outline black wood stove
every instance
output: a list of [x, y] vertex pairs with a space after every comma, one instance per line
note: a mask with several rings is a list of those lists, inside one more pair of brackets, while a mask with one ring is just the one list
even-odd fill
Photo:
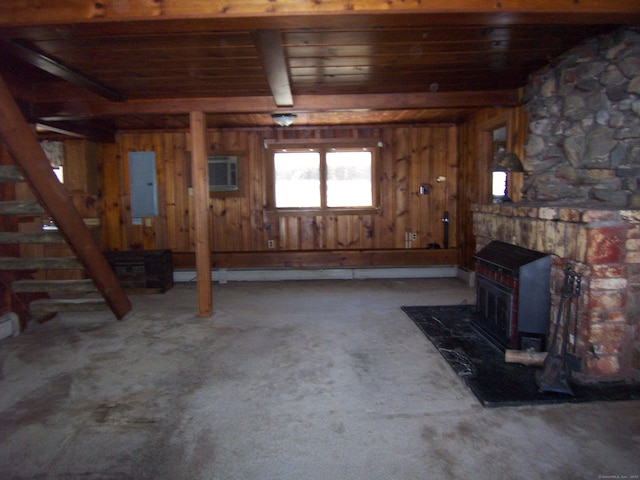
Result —
[[475, 325], [501, 349], [527, 349], [532, 348], [537, 351], [544, 351], [549, 330], [551, 259], [550, 255], [498, 241], [492, 241], [475, 255], [476, 263], [477, 296]]

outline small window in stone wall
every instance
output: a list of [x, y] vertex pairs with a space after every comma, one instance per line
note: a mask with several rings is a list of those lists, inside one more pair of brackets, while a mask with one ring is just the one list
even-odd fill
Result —
[[497, 171], [492, 172], [492, 195], [494, 199], [498, 198], [502, 198], [507, 196], [507, 172]]
[[[504, 201], [508, 198], [508, 174], [504, 171], [492, 171], [492, 195], [493, 203], [500, 203]], [[506, 136], [507, 132], [506, 125], [493, 130], [492, 135], [492, 158], [497, 155], [506, 151]]]

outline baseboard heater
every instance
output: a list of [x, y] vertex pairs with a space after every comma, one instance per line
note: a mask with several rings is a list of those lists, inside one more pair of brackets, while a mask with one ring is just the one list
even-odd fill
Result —
[[[429, 266], [401, 267], [333, 268], [280, 268], [258, 269], [215, 269], [211, 271], [211, 279], [220, 283], [226, 283], [230, 281], [274, 281], [297, 280], [345, 280], [368, 279], [436, 278], [458, 278], [458, 265], [431, 265]], [[196, 280], [196, 270], [173, 270], [174, 282], [191, 282]]]

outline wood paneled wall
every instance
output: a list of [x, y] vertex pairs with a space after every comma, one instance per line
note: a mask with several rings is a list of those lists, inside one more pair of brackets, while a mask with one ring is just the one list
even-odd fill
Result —
[[[278, 250], [315, 250], [405, 248], [405, 231], [410, 229], [419, 235], [412, 248], [425, 248], [428, 243], [443, 244], [443, 214], [446, 209], [450, 214], [450, 248], [456, 247], [458, 176], [458, 127], [450, 125], [432, 126], [314, 128], [207, 130], [208, 151], [239, 152], [243, 154], [246, 185], [241, 196], [210, 199], [211, 248], [213, 252], [268, 251], [268, 240], [274, 240]], [[190, 178], [189, 133], [182, 131], [156, 131], [152, 132], [124, 132], [116, 136], [117, 144], [103, 145], [100, 166], [103, 245], [104, 250], [169, 249], [178, 252], [193, 252], [192, 198], [189, 194]], [[380, 210], [370, 214], [279, 214], [265, 210], [266, 191], [265, 167], [266, 157], [265, 140], [307, 139], [364, 139], [382, 142], [377, 180], [380, 193]], [[133, 225], [130, 210], [128, 163], [128, 151], [155, 150], [158, 181], [159, 215], [142, 219], [142, 225]], [[418, 195], [419, 184], [430, 184], [429, 195]], [[440, 176], [447, 178], [442, 183], [435, 180]]]
[[[473, 234], [471, 205], [475, 203], [488, 203], [492, 202], [490, 165], [492, 150], [492, 131], [505, 125], [507, 129], [506, 147], [507, 151], [515, 153], [524, 161], [524, 145], [527, 128], [527, 118], [523, 107], [517, 108], [504, 108], [486, 109], [469, 118], [465, 124], [460, 127], [459, 136], [460, 165], [458, 182], [460, 194], [458, 200], [458, 246], [460, 250], [460, 265], [470, 269], [475, 269], [473, 257], [476, 251], [475, 238]], [[514, 201], [520, 201], [523, 173], [509, 173], [509, 196]]]

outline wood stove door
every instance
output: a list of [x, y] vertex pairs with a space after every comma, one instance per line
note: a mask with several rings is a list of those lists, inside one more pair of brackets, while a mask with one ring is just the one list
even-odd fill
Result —
[[503, 348], [515, 348], [515, 343], [517, 340], [517, 328], [515, 315], [514, 294], [514, 290], [504, 285], [495, 282], [486, 277], [479, 275], [477, 281], [477, 319], [480, 327], [494, 340]]

